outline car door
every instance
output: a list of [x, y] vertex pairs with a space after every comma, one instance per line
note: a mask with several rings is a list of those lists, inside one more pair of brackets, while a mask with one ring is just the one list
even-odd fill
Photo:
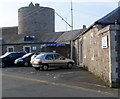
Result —
[[11, 62], [12, 58], [11, 55], [7, 55], [9, 56], [4, 57], [4, 59], [2, 60], [4, 64], [8, 65], [12, 65], [12, 60]]
[[31, 55], [24, 57], [24, 62], [29, 62], [30, 63], [31, 58], [33, 54], [29, 54]]
[[13, 65], [14, 63], [15, 58], [15, 54], [14, 53], [10, 53], [12, 54], [8, 55], [8, 59], [7, 60], [8, 64]]
[[53, 54], [49, 54], [45, 56], [44, 64], [45, 63], [46, 63], [50, 66], [54, 66], [54, 61]]
[[56, 66], [63, 66], [67, 64], [65, 59], [66, 58], [61, 55], [59, 54], [54, 54], [54, 61]]

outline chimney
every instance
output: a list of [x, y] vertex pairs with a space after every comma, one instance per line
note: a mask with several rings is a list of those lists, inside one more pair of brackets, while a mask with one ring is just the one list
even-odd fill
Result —
[[86, 25], [83, 25], [83, 29], [85, 30], [86, 29]]
[[39, 3], [37, 3], [36, 2], [35, 7], [39, 7]]

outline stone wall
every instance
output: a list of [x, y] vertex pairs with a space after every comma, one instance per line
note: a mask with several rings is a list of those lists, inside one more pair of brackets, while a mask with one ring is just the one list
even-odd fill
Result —
[[110, 28], [110, 34], [111, 42], [110, 40], [111, 46], [111, 72], [112, 86], [116, 86], [114, 87], [118, 86], [120, 74], [119, 75], [120, 67], [120, 45], [119, 47], [120, 43], [120, 25], [111, 25]]
[[10, 34], [15, 35], [19, 34], [18, 33], [18, 27], [16, 26], [14, 27], [5, 27], [1, 28], [2, 30], [2, 36], [5, 36]]
[[54, 32], [55, 30], [55, 20], [54, 9], [46, 7], [36, 6], [32, 7], [28, 6], [30, 7], [23, 7], [18, 10], [18, 34], [24, 34], [39, 33], [45, 33]]
[[[16, 52], [23, 51], [23, 47], [26, 46], [30, 46], [31, 48], [31, 52], [40, 52], [41, 47], [40, 49], [41, 45], [39, 44], [6, 44], [8, 45], [3, 45], [2, 48], [2, 54], [6, 53], [7, 51], [7, 47], [9, 46], [13, 46], [14, 48], [15, 53]], [[32, 49], [33, 46], [36, 46], [37, 49], [35, 50]]]
[[[105, 49], [102, 48], [102, 38], [103, 36], [107, 36], [108, 37], [108, 41], [110, 41], [109, 32], [110, 31], [103, 32], [102, 30], [98, 32], [98, 30], [97, 26], [95, 26], [83, 36], [83, 66], [87, 67], [89, 71], [93, 72], [95, 75], [99, 75], [100, 76], [107, 81], [109, 81], [109, 64], [110, 52], [109, 47]], [[109, 42], [108, 45], [109, 46], [110, 46]]]

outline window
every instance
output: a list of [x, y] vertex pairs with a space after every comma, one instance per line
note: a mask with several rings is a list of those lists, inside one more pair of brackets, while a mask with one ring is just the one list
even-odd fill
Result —
[[35, 36], [25, 36], [24, 39], [24, 41], [33, 41], [35, 38]]
[[34, 46], [33, 45], [32, 50], [37, 50], [37, 48], [38, 47]]
[[44, 58], [48, 60], [53, 60], [53, 55], [48, 55]]
[[63, 60], [64, 58], [64, 57], [58, 54], [56, 54], [54, 55], [55, 59], [59, 60]]
[[43, 59], [44, 55], [45, 54], [41, 54], [36, 56], [35, 55], [36, 59]]
[[14, 46], [8, 46], [7, 48], [7, 52], [14, 52]]

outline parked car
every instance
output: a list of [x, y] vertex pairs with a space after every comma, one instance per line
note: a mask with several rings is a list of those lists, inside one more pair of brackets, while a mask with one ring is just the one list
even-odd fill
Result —
[[35, 54], [33, 53], [28, 53], [23, 56], [15, 60], [14, 63], [19, 66], [30, 66], [31, 64], [30, 65], [31, 56]]
[[32, 64], [33, 59], [39, 54], [41, 53], [35, 53], [35, 54], [31, 56], [30, 63]]
[[15, 59], [16, 59], [26, 54], [26, 52], [8, 52], [6, 53], [0, 57], [1, 62], [0, 60], [0, 66], [2, 67], [11, 66], [9, 65], [14, 65], [14, 63]]
[[73, 67], [74, 62], [75, 61], [67, 58], [66, 58], [58, 53], [50, 52], [43, 52], [45, 53], [41, 53], [34, 58], [32, 62], [32, 66], [37, 70], [40, 70], [38, 69], [42, 68], [42, 70], [48, 70], [49, 67], [59, 67], [57, 66], [62, 67], [60, 66], [65, 67], [66, 67], [70, 69]]

